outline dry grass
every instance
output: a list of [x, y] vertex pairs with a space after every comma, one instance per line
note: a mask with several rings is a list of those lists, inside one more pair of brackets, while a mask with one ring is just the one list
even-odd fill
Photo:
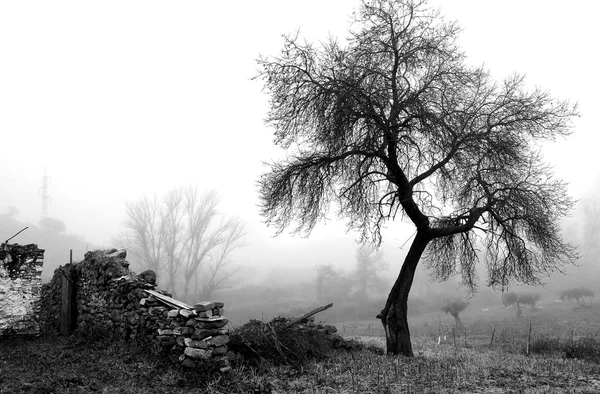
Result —
[[[225, 376], [208, 371], [184, 371], [153, 358], [141, 347], [111, 341], [85, 342], [77, 339], [43, 338], [32, 340], [0, 340], [0, 393], [215, 393], [495, 393], [600, 393], [600, 364], [592, 358], [567, 358], [562, 345], [573, 345], [588, 350], [599, 346], [593, 331], [574, 335], [571, 341], [571, 327], [562, 322], [569, 319], [580, 332], [596, 319], [594, 312], [565, 310], [545, 311], [549, 316], [538, 315], [517, 321], [512, 315], [496, 322], [471, 316], [464, 319], [468, 334], [465, 348], [464, 337], [459, 337], [456, 348], [449, 340], [438, 345], [435, 324], [431, 323], [412, 341], [416, 356], [411, 358], [382, 356], [381, 351], [363, 350], [350, 352], [343, 350], [331, 352], [325, 360], [306, 364], [298, 368], [270, 365], [266, 362], [252, 369], [234, 357], [232, 371]], [[534, 328], [530, 356], [523, 354], [527, 327], [530, 320]], [[360, 340], [374, 348], [383, 349], [383, 338], [360, 336]], [[496, 327], [496, 339], [490, 349], [491, 327]], [[432, 329], [431, 334], [427, 334], [427, 327]]]

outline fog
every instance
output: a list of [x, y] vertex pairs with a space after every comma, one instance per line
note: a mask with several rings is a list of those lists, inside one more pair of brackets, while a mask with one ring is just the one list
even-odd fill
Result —
[[[344, 37], [352, 11], [358, 2], [344, 0], [291, 2], [238, 0], [229, 3], [205, 2], [108, 1], [96, 3], [69, 1], [0, 2], [0, 128], [2, 135], [0, 162], [0, 215], [0, 237], [6, 240], [27, 224], [31, 227], [10, 242], [36, 243], [47, 250], [48, 270], [68, 261], [68, 250], [73, 248], [79, 260], [87, 249], [113, 247], [126, 219], [125, 204], [145, 196], [162, 195], [179, 186], [196, 185], [200, 191], [216, 190], [220, 197], [219, 211], [242, 219], [246, 225], [245, 246], [230, 254], [240, 270], [222, 297], [238, 300], [245, 296], [225, 294], [249, 286], [288, 287], [290, 308], [307, 308], [317, 301], [314, 291], [317, 267], [328, 264], [350, 276], [355, 269], [358, 233], [346, 232], [345, 223], [332, 215], [307, 238], [285, 233], [275, 237], [275, 229], [266, 227], [258, 213], [257, 180], [266, 167], [262, 164], [283, 157], [285, 153], [273, 145], [273, 131], [263, 124], [268, 102], [256, 74], [256, 57], [277, 53], [282, 44], [281, 35], [299, 30], [304, 37], [317, 42], [328, 35]], [[589, 278], [598, 271], [595, 205], [600, 193], [597, 159], [598, 142], [595, 113], [600, 106], [600, 80], [597, 76], [595, 50], [599, 29], [595, 19], [599, 6], [589, 1], [560, 2], [511, 0], [492, 4], [460, 0], [434, 2], [448, 19], [457, 19], [463, 28], [460, 42], [473, 64], [485, 64], [499, 80], [514, 72], [525, 73], [529, 84], [549, 90], [554, 96], [579, 102], [581, 117], [575, 120], [572, 137], [539, 147], [558, 175], [569, 183], [569, 193], [580, 200], [572, 217], [564, 222], [564, 235], [581, 249], [580, 266], [568, 268], [566, 278], [557, 274], [547, 279], [548, 287], [522, 290], [541, 292], [551, 301], [563, 287], [587, 286], [600, 293], [600, 287]], [[381, 294], [385, 294], [398, 273], [413, 231], [411, 225], [393, 222], [384, 233], [382, 250], [390, 268], [379, 271]], [[42, 177], [48, 174], [48, 216], [64, 222], [66, 240], [59, 241], [34, 229], [40, 219], [42, 202]], [[418, 273], [412, 294], [466, 295], [454, 280], [444, 284], [431, 283], [425, 271]], [[485, 289], [485, 270], [480, 268], [481, 292], [472, 299], [482, 305], [498, 301], [500, 296]], [[44, 271], [46, 280], [53, 273]]]

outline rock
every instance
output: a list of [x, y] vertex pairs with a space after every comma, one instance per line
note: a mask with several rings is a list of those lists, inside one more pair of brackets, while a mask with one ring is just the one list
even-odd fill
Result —
[[201, 359], [205, 360], [209, 359], [212, 355], [212, 351], [211, 350], [199, 349], [191, 347], [186, 347], [184, 353], [187, 356], [191, 358], [196, 360]]
[[173, 309], [168, 312], [167, 315], [169, 318], [173, 318], [178, 316], [180, 311], [179, 309]]
[[198, 312], [205, 312], [211, 310], [216, 307], [215, 303], [213, 302], [208, 301], [204, 302], [201, 302], [194, 305], [194, 309]]
[[205, 329], [196, 329], [192, 335], [192, 339], [201, 340], [214, 335], [217, 335], [217, 330]]
[[118, 250], [114, 249], [110, 251], [109, 252], [106, 256], [106, 257], [111, 258], [120, 258], [125, 259], [127, 255], [127, 251], [124, 249]]
[[229, 336], [227, 335], [216, 335], [218, 336], [214, 336], [209, 340], [209, 344], [216, 347], [224, 345], [228, 343], [229, 341]]
[[192, 328], [188, 327], [177, 327], [173, 328], [173, 334], [176, 335], [191, 335], [194, 331]]
[[156, 284], [156, 274], [154, 271], [150, 270], [146, 270], [139, 274], [138, 274], [136, 278], [140, 279], [150, 284]]
[[198, 321], [197, 327], [202, 328], [221, 328], [228, 324], [229, 321], [225, 318], [221, 317], [201, 318], [199, 317], [195, 319]]
[[190, 338], [185, 338], [184, 340], [185, 346], [195, 348], [202, 349], [206, 349], [210, 346], [209, 345], [206, 341], [200, 340], [194, 340]]
[[226, 354], [228, 349], [226, 345], [222, 345], [214, 348], [213, 349], [212, 355], [214, 356], [218, 355], [222, 355]]

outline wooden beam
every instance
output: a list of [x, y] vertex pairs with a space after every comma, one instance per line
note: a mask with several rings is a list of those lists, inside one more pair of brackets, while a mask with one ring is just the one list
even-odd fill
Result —
[[292, 320], [285, 325], [284, 328], [287, 328], [299, 323], [315, 314], [325, 310], [331, 307], [332, 307], [333, 303], [331, 303], [317, 308], [298, 318]]

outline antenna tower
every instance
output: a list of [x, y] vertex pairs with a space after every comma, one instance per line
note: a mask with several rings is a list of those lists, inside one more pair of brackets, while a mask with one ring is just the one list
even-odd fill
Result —
[[48, 206], [50, 201], [50, 197], [48, 194], [48, 187], [50, 183], [50, 177], [47, 173], [47, 168], [45, 168], [43, 177], [42, 178], [42, 187], [40, 188], [41, 200], [41, 220], [48, 217]]

